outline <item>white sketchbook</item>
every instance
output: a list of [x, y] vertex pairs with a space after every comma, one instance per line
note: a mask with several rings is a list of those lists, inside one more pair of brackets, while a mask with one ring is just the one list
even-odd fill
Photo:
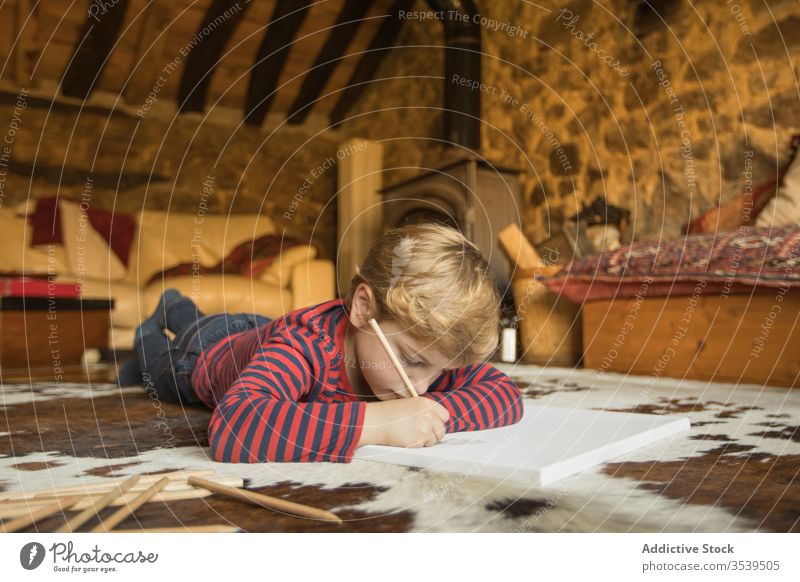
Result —
[[614, 459], [664, 438], [689, 430], [691, 421], [685, 416], [641, 414], [587, 410], [537, 405], [526, 401], [522, 420], [514, 425], [492, 429], [447, 434], [440, 443], [432, 447], [408, 448], [377, 445], [366, 445], [356, 449], [354, 458], [370, 460], [514, 482], [527, 486], [545, 486], [594, 466]]

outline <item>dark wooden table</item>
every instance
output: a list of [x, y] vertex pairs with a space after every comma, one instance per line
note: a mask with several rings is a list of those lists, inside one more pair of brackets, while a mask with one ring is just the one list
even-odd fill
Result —
[[66, 372], [80, 365], [83, 352], [91, 348], [102, 350], [107, 349], [110, 326], [110, 312], [114, 304], [113, 299], [95, 299], [44, 297], [12, 297], [0, 297], [0, 371], [5, 381], [27, 377], [32, 380], [63, 379]]

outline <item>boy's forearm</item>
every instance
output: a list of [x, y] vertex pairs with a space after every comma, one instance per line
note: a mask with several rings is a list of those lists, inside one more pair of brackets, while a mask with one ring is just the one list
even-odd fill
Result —
[[380, 402], [372, 402], [366, 404], [364, 418], [364, 422], [359, 441], [357, 447], [374, 444], [383, 444], [384, 440], [384, 424], [383, 417], [381, 410]]
[[523, 414], [522, 395], [517, 386], [504, 374], [485, 364], [482, 377], [472, 378], [474, 383], [445, 391], [430, 391], [424, 396], [434, 399], [445, 407], [451, 415], [446, 428], [448, 432], [480, 430], [505, 426], [519, 422]]

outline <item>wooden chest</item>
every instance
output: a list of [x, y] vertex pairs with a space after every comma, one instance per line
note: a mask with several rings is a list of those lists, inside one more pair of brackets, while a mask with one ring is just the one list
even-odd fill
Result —
[[663, 376], [725, 382], [797, 387], [800, 383], [800, 292], [775, 289], [759, 295], [733, 295], [630, 298], [587, 302], [583, 307], [583, 338], [584, 366], [598, 370], [658, 377]]

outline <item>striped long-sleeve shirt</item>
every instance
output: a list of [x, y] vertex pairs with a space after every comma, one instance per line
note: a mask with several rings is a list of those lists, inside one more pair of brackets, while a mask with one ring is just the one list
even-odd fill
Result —
[[[258, 328], [233, 334], [203, 351], [192, 373], [192, 385], [200, 400], [213, 411], [208, 430], [212, 458], [222, 462], [321, 461], [350, 462], [361, 436], [367, 402], [359, 400], [348, 379], [344, 366], [344, 336], [349, 322], [342, 299], [294, 311]], [[519, 389], [507, 376], [489, 364], [480, 363], [442, 371], [423, 396], [437, 401], [449, 411], [446, 432], [471, 431], [514, 424], [522, 418], [523, 408]]]

